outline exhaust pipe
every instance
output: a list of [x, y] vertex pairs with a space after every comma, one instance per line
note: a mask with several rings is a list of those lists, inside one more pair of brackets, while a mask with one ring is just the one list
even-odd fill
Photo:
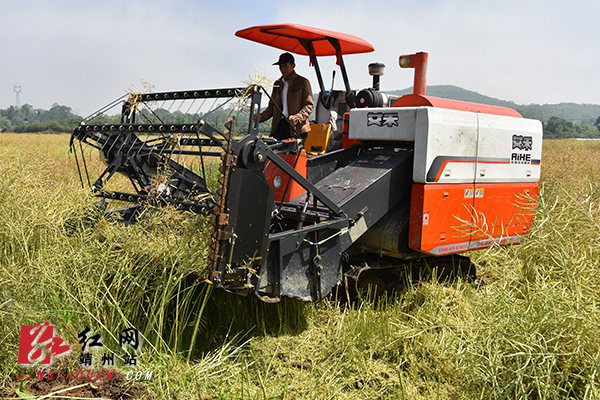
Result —
[[426, 81], [428, 57], [428, 53], [424, 52], [419, 52], [419, 53], [408, 55], [403, 55], [399, 57], [399, 63], [401, 68], [415, 68], [414, 82], [413, 87], [413, 94], [421, 95], [426, 96]]

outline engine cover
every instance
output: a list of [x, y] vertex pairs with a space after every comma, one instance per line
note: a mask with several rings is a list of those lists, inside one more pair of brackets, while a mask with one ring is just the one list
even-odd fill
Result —
[[542, 140], [543, 131], [541, 122], [536, 120], [466, 111], [429, 107], [392, 107], [388, 108], [358, 109], [350, 111], [349, 139], [368, 141], [405, 141], [414, 142], [415, 155], [414, 160], [413, 179], [415, 183], [451, 183], [538, 182], [540, 175]]

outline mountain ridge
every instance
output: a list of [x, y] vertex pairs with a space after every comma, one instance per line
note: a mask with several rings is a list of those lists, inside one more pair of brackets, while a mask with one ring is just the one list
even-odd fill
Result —
[[[427, 95], [436, 97], [507, 107], [514, 109], [527, 118], [537, 119], [546, 124], [550, 118], [554, 116], [562, 118], [578, 124], [583, 124], [593, 126], [600, 114], [600, 104], [585, 104], [566, 102], [555, 104], [530, 104], [524, 105], [509, 101], [495, 98], [453, 85], [432, 85], [427, 87]], [[412, 93], [412, 87], [407, 89], [386, 91], [382, 91], [389, 95], [401, 96]]]

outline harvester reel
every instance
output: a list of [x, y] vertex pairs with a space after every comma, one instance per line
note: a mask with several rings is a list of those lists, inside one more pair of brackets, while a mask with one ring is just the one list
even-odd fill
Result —
[[[224, 189], [222, 178], [217, 189], [207, 187], [207, 160], [216, 158], [228, 164], [235, 119], [239, 110], [234, 107], [227, 107], [228, 103], [242, 95], [252, 94], [255, 90], [246, 88], [227, 89], [153, 93], [137, 93], [117, 100], [85, 120], [74, 130], [71, 140], [71, 150], [75, 155], [82, 185], [88, 184], [98, 197], [102, 198], [107, 211], [120, 214], [126, 222], [136, 217], [139, 207], [153, 207], [170, 204], [182, 209], [201, 214], [219, 213], [219, 198]], [[117, 107], [122, 103], [120, 121], [104, 122], [110, 109]], [[96, 151], [105, 167], [97, 179], [91, 180], [92, 169], [97, 170], [99, 165], [93, 156]], [[127, 178], [115, 183], [115, 172]], [[214, 147], [220, 147], [223, 151], [215, 152]], [[190, 112], [195, 105], [194, 112]]]

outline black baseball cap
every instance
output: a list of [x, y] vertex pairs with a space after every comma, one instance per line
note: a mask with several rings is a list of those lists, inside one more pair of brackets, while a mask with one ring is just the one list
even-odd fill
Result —
[[291, 64], [295, 64], [295, 60], [293, 56], [293, 55], [288, 52], [281, 54], [278, 61], [272, 65], [282, 65], [289, 62]]

